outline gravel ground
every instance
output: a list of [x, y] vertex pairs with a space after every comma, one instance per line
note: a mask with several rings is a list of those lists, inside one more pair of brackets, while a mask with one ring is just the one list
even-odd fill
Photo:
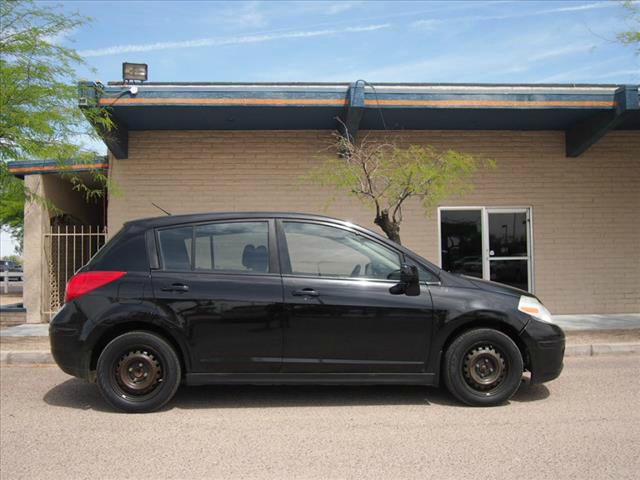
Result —
[[561, 378], [546, 385], [523, 385], [509, 405], [486, 409], [459, 406], [441, 389], [415, 387], [253, 387], [249, 386], [182, 388], [168, 408], [155, 414], [129, 415], [115, 413], [105, 405], [94, 386], [67, 376], [54, 367], [0, 367], [0, 475], [1, 479], [33, 478], [277, 478], [457, 478], [636, 478], [640, 467], [640, 378], [640, 356], [610, 356], [604, 357], [568, 358]]

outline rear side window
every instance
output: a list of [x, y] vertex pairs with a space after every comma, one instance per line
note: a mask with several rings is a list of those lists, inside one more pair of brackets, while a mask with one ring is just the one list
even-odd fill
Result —
[[215, 270], [245, 272], [257, 272], [264, 273], [269, 272], [268, 227], [267, 222], [232, 222], [195, 226], [195, 269], [200, 270]]
[[121, 271], [148, 271], [150, 267], [147, 254], [144, 231], [133, 232], [126, 227], [107, 243], [103, 249], [96, 254], [89, 264], [90, 270]]
[[191, 252], [192, 248], [192, 235], [193, 227], [184, 227], [162, 230], [158, 234], [164, 268], [167, 270], [191, 270], [192, 258]]
[[232, 222], [201, 225], [162, 230], [158, 234], [163, 263], [166, 270], [183, 270], [216, 271], [254, 273], [269, 273], [269, 262], [268, 223], [263, 221], [254, 222]]

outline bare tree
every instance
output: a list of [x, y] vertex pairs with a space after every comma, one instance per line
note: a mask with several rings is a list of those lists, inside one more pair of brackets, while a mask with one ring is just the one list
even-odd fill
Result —
[[375, 209], [374, 223], [379, 226], [389, 239], [401, 244], [400, 229], [403, 218], [403, 207], [406, 201], [412, 198], [418, 198], [425, 210], [436, 205], [452, 193], [458, 193], [470, 188], [469, 179], [479, 166], [488, 166], [492, 167], [496, 164], [491, 160], [477, 159], [472, 155], [452, 150], [440, 151], [430, 146], [414, 145], [403, 147], [393, 140], [376, 141], [368, 135], [358, 142], [352, 142], [349, 135], [334, 133], [333, 153], [325, 158], [322, 164], [309, 175], [310, 179], [325, 186], [333, 186], [339, 190], [348, 192]]

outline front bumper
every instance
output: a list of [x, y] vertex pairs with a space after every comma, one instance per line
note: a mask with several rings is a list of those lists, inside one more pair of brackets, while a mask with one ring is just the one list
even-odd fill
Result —
[[52, 356], [59, 367], [66, 373], [73, 376], [85, 379], [89, 379], [90, 361], [90, 356], [86, 349], [86, 343], [81, 339], [82, 321], [83, 317], [77, 310], [73, 303], [65, 304], [60, 311], [51, 321], [49, 328], [49, 334]]
[[555, 379], [562, 373], [565, 347], [565, 335], [561, 328], [556, 325], [547, 323], [532, 318], [521, 335], [522, 339], [526, 345], [528, 353], [528, 366], [531, 373], [531, 384], [542, 383]]

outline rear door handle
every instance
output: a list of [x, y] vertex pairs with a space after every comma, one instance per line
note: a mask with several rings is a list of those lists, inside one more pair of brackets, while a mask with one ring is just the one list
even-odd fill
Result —
[[179, 283], [175, 283], [168, 286], [163, 287], [162, 286], [161, 291], [168, 292], [188, 292], [189, 290], [189, 286], [184, 284]]
[[293, 296], [299, 296], [318, 297], [319, 293], [315, 290], [311, 288], [305, 288], [301, 289], [295, 290], [292, 293]]

